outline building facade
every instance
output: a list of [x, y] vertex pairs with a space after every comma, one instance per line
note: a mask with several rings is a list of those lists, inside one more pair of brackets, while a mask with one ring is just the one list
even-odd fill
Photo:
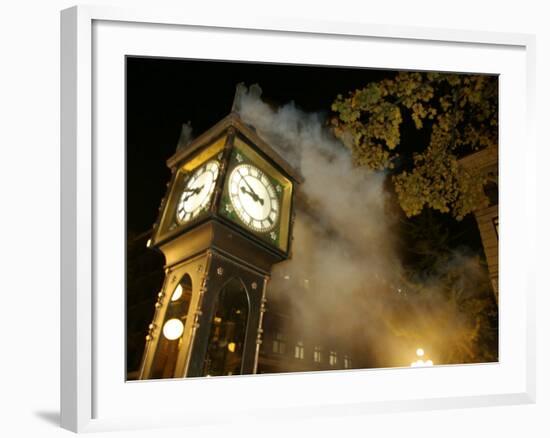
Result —
[[481, 172], [487, 177], [487, 182], [485, 186], [485, 192], [489, 200], [489, 205], [474, 211], [487, 261], [490, 279], [497, 302], [498, 304], [498, 281], [499, 273], [498, 250], [499, 215], [498, 184], [498, 147], [491, 147], [475, 152], [459, 160], [460, 164], [466, 168]]

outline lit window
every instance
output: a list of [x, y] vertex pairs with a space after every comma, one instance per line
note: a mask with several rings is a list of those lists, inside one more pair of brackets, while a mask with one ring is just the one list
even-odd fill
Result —
[[275, 338], [273, 341], [273, 352], [276, 353], [280, 354], [284, 354], [285, 350], [285, 346], [286, 344], [284, 338], [281, 333], [277, 333]]
[[349, 356], [344, 356], [343, 360], [344, 362], [344, 368], [348, 369], [351, 368], [351, 358], [350, 360]]
[[298, 341], [295, 347], [295, 358], [300, 359], [304, 359], [304, 346], [302, 341]]
[[314, 362], [320, 363], [321, 361], [321, 348], [317, 346], [314, 350], [314, 354], [313, 359], [314, 357]]
[[166, 311], [162, 321], [156, 349], [154, 353], [152, 366], [149, 378], [153, 379], [166, 378], [170, 378], [174, 377], [176, 363], [182, 343], [181, 341], [191, 301], [192, 293], [192, 284], [191, 277], [186, 273], [179, 283], [171, 293], [170, 299], [166, 304]]
[[329, 363], [331, 366], [335, 366], [337, 363], [337, 354], [335, 351], [331, 351], [329, 355]]

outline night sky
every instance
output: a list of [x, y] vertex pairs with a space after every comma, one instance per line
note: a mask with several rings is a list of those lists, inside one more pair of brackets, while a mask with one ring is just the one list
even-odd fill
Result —
[[257, 82], [263, 90], [262, 98], [268, 102], [282, 105], [292, 101], [304, 111], [328, 113], [337, 94], [345, 94], [366, 84], [395, 74], [396, 72], [364, 69], [303, 66], [276, 64], [256, 64], [132, 57], [127, 59], [127, 222], [129, 236], [139, 234], [150, 229], [156, 218], [160, 201], [165, 193], [170, 173], [164, 162], [175, 152], [182, 124], [191, 121], [194, 137], [207, 130], [230, 112], [236, 85], [243, 81], [247, 87]]

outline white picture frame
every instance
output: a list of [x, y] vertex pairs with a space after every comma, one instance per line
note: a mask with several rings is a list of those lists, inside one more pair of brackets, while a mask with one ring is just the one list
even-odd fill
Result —
[[[279, 18], [242, 16], [229, 21], [218, 15], [195, 15], [193, 11], [131, 10], [104, 7], [78, 6], [61, 12], [61, 426], [76, 432], [208, 424], [239, 421], [245, 418], [267, 419], [283, 415], [295, 418], [315, 416], [528, 403], [535, 401], [535, 353], [534, 264], [535, 220], [522, 206], [535, 206], [533, 110], [534, 106], [534, 37], [530, 35], [367, 25], [362, 23], [321, 22]], [[355, 371], [147, 382], [124, 382], [124, 373], [124, 289], [120, 289], [123, 268], [124, 224], [120, 197], [125, 192], [120, 177], [124, 146], [124, 90], [123, 59], [126, 55], [348, 65], [399, 69], [403, 68], [487, 72], [501, 75], [500, 136], [500, 314], [500, 363], [437, 367], [427, 369], [359, 370]], [[220, 391], [237, 395], [230, 409], [212, 399]], [[371, 58], [351, 60], [348, 52], [368, 45]], [[165, 400], [163, 404], [152, 404], [150, 400]], [[293, 398], [285, 396], [294, 388]]]

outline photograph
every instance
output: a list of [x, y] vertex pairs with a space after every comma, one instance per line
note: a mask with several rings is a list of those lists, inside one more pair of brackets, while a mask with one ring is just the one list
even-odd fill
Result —
[[499, 362], [498, 223], [499, 76], [479, 73], [380, 69], [330, 65], [309, 65], [125, 56], [126, 315], [126, 381], [136, 380], [336, 371], [491, 363]]

